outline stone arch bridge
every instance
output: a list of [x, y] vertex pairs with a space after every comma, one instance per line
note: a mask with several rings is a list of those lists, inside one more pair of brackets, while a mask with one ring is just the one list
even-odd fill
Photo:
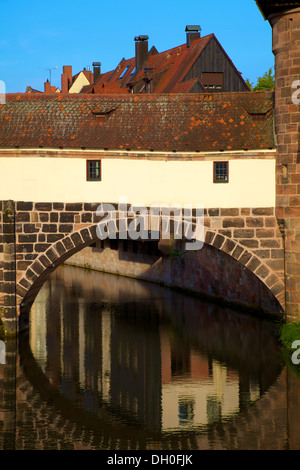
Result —
[[[202, 294], [209, 295], [261, 312], [282, 316], [285, 306], [284, 263], [285, 256], [283, 239], [274, 208], [243, 208], [215, 209], [206, 208], [204, 212], [204, 250], [185, 252], [184, 259], [171, 261], [169, 256], [162, 255], [161, 270], [165, 269], [162, 261], [167, 259], [171, 277], [166, 284]], [[27, 326], [30, 307], [42, 285], [54, 269], [75, 253], [97, 240], [96, 228], [101, 218], [96, 213], [99, 203], [85, 203], [1, 201], [1, 231], [0, 276], [0, 297], [2, 318], [7, 334], [14, 335]], [[195, 217], [190, 223], [195, 226]], [[162, 281], [167, 277], [162, 274]]]

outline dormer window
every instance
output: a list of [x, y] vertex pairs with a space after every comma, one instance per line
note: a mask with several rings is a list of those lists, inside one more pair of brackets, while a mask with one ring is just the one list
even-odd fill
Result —
[[209, 73], [202, 73], [202, 83], [208, 92], [221, 92], [223, 89], [223, 73], [211, 72]]

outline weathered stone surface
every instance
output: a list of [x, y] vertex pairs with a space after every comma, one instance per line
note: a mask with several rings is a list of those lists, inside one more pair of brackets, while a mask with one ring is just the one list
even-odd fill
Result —
[[[47, 270], [53, 265], [57, 266], [71, 255], [94, 240], [98, 240], [97, 233], [97, 225], [95, 213], [100, 204], [39, 203], [24, 205], [17, 202], [15, 207], [20, 207], [20, 217], [25, 219], [17, 223], [15, 235], [9, 219], [2, 225], [6, 232], [2, 246], [11, 254], [8, 246], [12, 246], [16, 236], [17, 280], [21, 288], [17, 291], [18, 302], [26, 289], [26, 298], [31, 295], [32, 288], [36, 289]], [[255, 276], [264, 283], [267, 277], [274, 274], [276, 281], [273, 285], [281, 285], [284, 266], [283, 262], [284, 256], [281, 234], [275, 228], [277, 224], [273, 208], [214, 209], [206, 208], [204, 238], [206, 245], [211, 245], [216, 249], [230, 256], [242, 266], [247, 266], [248, 271], [255, 272]], [[15, 274], [12, 270], [5, 273], [0, 263], [0, 279], [3, 285], [1, 290], [5, 289], [5, 282], [13, 282]], [[280, 289], [276, 288], [279, 298], [281, 294]], [[29, 222], [26, 214], [31, 214]], [[41, 214], [43, 220], [49, 221], [41, 223]], [[171, 228], [175, 225], [171, 219]], [[190, 219], [195, 224], [195, 217]]]
[[[293, 93], [298, 91], [293, 87], [295, 81], [299, 81], [300, 73], [300, 64], [299, 60], [300, 48], [300, 37], [299, 33], [300, 19], [300, 8], [294, 8], [289, 11], [288, 15], [283, 14], [270, 18], [273, 38], [273, 52], [275, 56], [275, 85], [276, 103], [275, 128], [278, 139], [277, 160], [276, 170], [277, 174], [276, 185], [276, 216], [281, 219], [281, 230], [284, 235], [285, 244], [284, 248], [287, 259], [294, 258], [292, 262], [286, 263], [285, 270], [285, 277], [287, 289], [286, 296], [287, 300], [286, 309], [287, 319], [292, 321], [300, 319], [300, 284], [294, 283], [293, 289], [291, 286], [295, 277], [300, 271], [300, 265], [296, 259], [300, 251], [300, 239], [297, 239], [297, 229], [300, 225], [300, 202], [296, 184], [300, 182], [299, 147], [300, 134], [299, 129], [299, 103], [293, 99]], [[278, 268], [276, 257], [280, 255], [280, 251], [271, 250], [273, 260], [267, 262], [274, 270]]]

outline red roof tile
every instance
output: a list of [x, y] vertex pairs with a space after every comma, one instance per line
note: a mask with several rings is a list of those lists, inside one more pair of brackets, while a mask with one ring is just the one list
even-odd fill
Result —
[[188, 48], [184, 45], [177, 49], [178, 51], [173, 62], [156, 88], [155, 93], [168, 93], [172, 92], [175, 86], [183, 80], [187, 72], [201, 53], [210, 40], [215, 35], [210, 35], [194, 40], [190, 47]]
[[200, 91], [206, 92], [205, 88], [203, 86], [198, 78], [194, 78], [196, 79], [192, 79], [176, 84], [172, 91], [174, 93], [188, 93], [192, 92], [194, 87], [198, 84], [199, 84], [199, 86], [202, 90]]
[[208, 151], [274, 148], [273, 131], [273, 117], [274, 97], [273, 92], [231, 93], [160, 95], [153, 94], [135, 95], [53, 94], [7, 94], [6, 104], [0, 106], [0, 148], [36, 148], [40, 146], [52, 148], [122, 149], [168, 151]]
[[[186, 43], [160, 53], [153, 47], [150, 49], [148, 59], [142, 68], [136, 72], [135, 69], [135, 58], [122, 59], [116, 69], [101, 75], [97, 84], [90, 88], [84, 87], [80, 93], [103, 93], [103, 83], [113, 83], [125, 90], [132, 88], [135, 94], [144, 91], [145, 65], [147, 68], [147, 78], [151, 83], [152, 92], [161, 94], [168, 93], [175, 93], [206, 92], [205, 88], [198, 81], [198, 89], [194, 89], [184, 82], [185, 78], [201, 55], [210, 41], [215, 41], [220, 51], [222, 51], [239, 77], [241, 82], [239, 91], [246, 91], [248, 88], [237, 70], [217, 39], [214, 34], [211, 34], [194, 40], [188, 48]], [[198, 76], [193, 75], [194, 80], [199, 79]]]

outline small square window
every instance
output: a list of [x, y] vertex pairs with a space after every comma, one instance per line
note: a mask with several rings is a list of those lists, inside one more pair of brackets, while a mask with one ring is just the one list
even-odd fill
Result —
[[87, 163], [87, 181], [101, 181], [101, 160], [88, 160]]
[[214, 162], [214, 183], [228, 183], [229, 179], [228, 170], [228, 162]]

